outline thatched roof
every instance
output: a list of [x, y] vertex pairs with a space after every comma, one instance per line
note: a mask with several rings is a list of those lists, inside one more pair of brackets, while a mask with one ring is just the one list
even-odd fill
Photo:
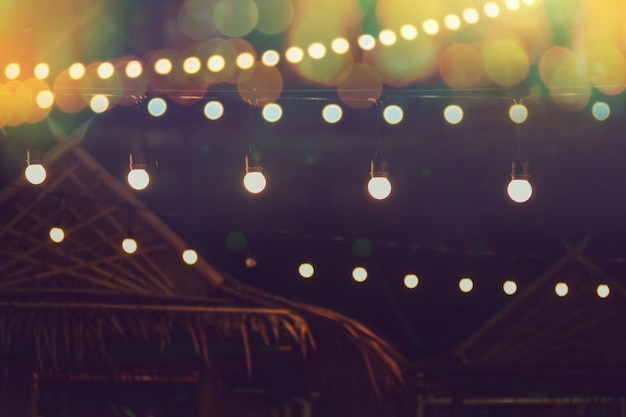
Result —
[[[287, 300], [258, 290], [223, 273], [201, 258], [192, 267], [182, 262], [181, 253], [186, 246], [185, 242], [166, 225], [124, 184], [104, 169], [80, 144], [89, 127], [88, 121], [71, 134], [67, 134], [49, 119], [47, 124], [59, 143], [43, 157], [49, 176], [43, 186], [32, 186], [21, 175], [0, 192], [0, 341], [5, 351], [33, 344], [39, 365], [56, 364], [60, 353], [73, 355], [80, 360], [88, 351], [98, 351], [106, 360], [109, 340], [157, 340], [161, 347], [171, 343], [176, 334], [190, 337], [198, 355], [209, 363], [209, 343], [231, 337], [243, 341], [248, 371], [254, 369], [248, 341], [252, 338], [263, 340], [267, 344], [279, 339], [295, 345], [304, 355], [315, 350], [318, 357], [333, 356], [334, 344], [322, 339], [335, 340], [348, 349], [353, 359], [356, 351], [363, 370], [370, 378], [374, 390], [379, 396], [382, 388], [401, 381], [401, 356], [386, 342], [359, 323], [332, 311]], [[140, 249], [132, 256], [123, 252], [119, 244], [129, 231], [130, 227]], [[58, 245], [48, 239], [49, 228], [59, 220], [65, 229], [66, 239]]]

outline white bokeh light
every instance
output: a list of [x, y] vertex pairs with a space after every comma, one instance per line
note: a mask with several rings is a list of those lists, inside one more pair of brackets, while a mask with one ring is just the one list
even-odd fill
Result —
[[145, 169], [141, 168], [134, 168], [136, 169], [131, 169], [127, 177], [128, 184], [135, 190], [140, 191], [145, 189], [149, 186], [150, 179], [149, 175]]
[[129, 254], [133, 254], [137, 251], [138, 247], [137, 241], [134, 238], [128, 237], [122, 240], [122, 248], [125, 252]]
[[30, 183], [34, 185], [38, 185], [42, 184], [45, 180], [47, 175], [46, 170], [42, 164], [38, 163], [32, 163], [27, 166], [25, 170], [25, 177]]
[[555, 293], [560, 297], [564, 297], [568, 294], [569, 290], [569, 289], [568, 285], [564, 282], [558, 282], [555, 286]]
[[391, 194], [392, 188], [391, 183], [387, 177], [383, 176], [375, 176], [369, 180], [367, 188], [370, 196], [377, 200], [383, 200], [387, 198]]
[[311, 278], [314, 274], [314, 268], [312, 264], [310, 263], [303, 263], [301, 264], [300, 264], [298, 269], [299, 273], [302, 277], [306, 279]]
[[511, 200], [517, 203], [523, 203], [527, 201], [531, 198], [533, 191], [532, 186], [527, 179], [512, 179], [509, 183], [507, 187], [507, 192]]
[[474, 288], [474, 284], [471, 278], [466, 277], [459, 279], [459, 288], [462, 292], [467, 293], [471, 292]]
[[368, 277], [368, 273], [366, 269], [363, 267], [359, 266], [354, 268], [352, 272], [352, 276], [355, 281], [360, 283], [365, 281]]
[[192, 249], [185, 249], [182, 253], [182, 258], [185, 263], [189, 265], [193, 265], [198, 262], [199, 257], [196, 251]]
[[244, 177], [243, 182], [245, 189], [249, 192], [253, 194], [257, 194], [262, 192], [266, 187], [267, 181], [263, 173], [259, 171], [252, 171], [246, 173]]
[[55, 226], [51, 228], [49, 232], [49, 236], [52, 241], [56, 243], [60, 243], [64, 240], [65, 236], [64, 230], [57, 226]]

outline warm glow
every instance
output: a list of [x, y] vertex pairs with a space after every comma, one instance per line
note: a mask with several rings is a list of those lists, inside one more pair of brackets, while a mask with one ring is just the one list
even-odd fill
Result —
[[514, 179], [509, 182], [507, 189], [507, 192], [509, 196], [514, 202], [519, 203], [523, 203], [527, 201], [531, 198], [532, 194], [532, 187], [529, 181], [525, 179]]
[[519, 10], [520, 6], [520, 0], [505, 0], [505, 5], [508, 9], [512, 11], [516, 11]]
[[182, 258], [185, 263], [189, 265], [194, 265], [198, 260], [198, 255], [196, 251], [192, 249], [185, 249], [182, 253]]
[[36, 98], [36, 102], [38, 106], [42, 109], [47, 109], [51, 107], [54, 103], [54, 96], [52, 92], [48, 90], [42, 90], [37, 94]]
[[19, 64], [15, 63], [11, 63], [6, 66], [5, 71], [5, 75], [9, 80], [13, 80], [19, 77], [21, 70]]
[[439, 31], [439, 24], [436, 20], [432, 19], [427, 19], [429, 20], [424, 21], [422, 27], [425, 33], [426, 33], [430, 35], [434, 35], [438, 33]]
[[516, 282], [512, 280], [508, 280], [503, 283], [503, 290], [505, 294], [510, 296], [516, 293], [518, 288]]
[[569, 290], [568, 286], [566, 283], [562, 282], [558, 282], [555, 286], [555, 293], [560, 297], [564, 297], [568, 294]]
[[403, 38], [407, 40], [414, 40], [417, 36], [418, 35], [417, 30], [415, 26], [408, 24], [404, 24], [400, 29], [400, 33]]
[[358, 266], [360, 267], [355, 267], [352, 272], [352, 276], [355, 281], [358, 282], [363, 282], [367, 279], [368, 275], [368, 274], [367, 270], [363, 267]]
[[294, 64], [298, 63], [302, 61], [304, 57], [304, 54], [301, 48], [295, 46], [291, 46], [293, 47], [288, 48], [285, 53], [285, 57], [287, 61]]
[[122, 240], [122, 248], [126, 253], [131, 254], [135, 253], [138, 249], [138, 245], [135, 239], [129, 237]]
[[133, 60], [128, 62], [125, 69], [125, 73], [128, 78], [135, 78], [139, 77], [142, 73], [143, 72], [143, 68], [142, 63], [136, 60]]
[[401, 107], [397, 105], [389, 105], [384, 109], [383, 113], [383, 117], [385, 121], [389, 124], [394, 125], [399, 124], [403, 119], [403, 111]]
[[134, 189], [138, 191], [143, 190], [148, 187], [150, 180], [149, 175], [145, 169], [141, 168], [134, 168], [136, 169], [131, 169], [127, 177], [128, 184]]
[[85, 66], [81, 63], [73, 63], [69, 68], [69, 75], [71, 79], [76, 80], [81, 79], [85, 74]]
[[386, 30], [382, 30], [379, 34], [379, 41], [384, 45], [389, 46], [395, 44], [397, 39], [396, 33], [388, 29], [384, 29]]
[[46, 170], [42, 164], [36, 163], [32, 163], [27, 166], [25, 170], [25, 174], [26, 178], [30, 183], [34, 185], [38, 185], [44, 182], [46, 178]]
[[265, 120], [269, 122], [276, 122], [281, 119], [283, 113], [282, 108], [279, 104], [275, 103], [269, 103], [263, 107], [262, 115]]
[[167, 104], [165, 100], [159, 97], [154, 97], [149, 101], [147, 106], [149, 114], [155, 117], [159, 117], [166, 113], [167, 108]]
[[474, 284], [471, 278], [466, 277], [459, 279], [459, 288], [462, 292], [467, 293], [468, 293], [473, 290]]
[[361, 35], [358, 39], [357, 42], [360, 48], [367, 51], [373, 49], [375, 46], [376, 42], [375, 38], [371, 35], [367, 34], [363, 34], [365, 35]]
[[165, 75], [169, 74], [172, 70], [173, 65], [172, 64], [171, 60], [167, 58], [161, 58], [156, 61], [154, 65], [154, 69], [156, 73], [161, 75]]
[[307, 279], [312, 277], [314, 274], [314, 268], [312, 264], [308, 263], [302, 263], [299, 267], [298, 269], [299, 273], [302, 277]]
[[42, 80], [48, 77], [50, 72], [49, 64], [45, 63], [40, 63], [35, 66], [34, 70], [34, 74], [36, 78]]
[[474, 24], [478, 22], [479, 20], [479, 14], [477, 10], [473, 8], [468, 8], [463, 10], [463, 19], [469, 24]]
[[56, 243], [59, 243], [63, 241], [65, 237], [65, 234], [63, 229], [55, 226], [51, 228], [49, 232], [49, 236], [52, 241]]
[[109, 100], [107, 96], [103, 95], [95, 95], [91, 98], [90, 103], [90, 107], [94, 113], [102, 113], [106, 111], [108, 109], [109, 105]]
[[207, 67], [210, 71], [215, 72], [219, 72], [223, 70], [225, 66], [225, 60], [223, 56], [219, 55], [212, 55], [207, 61]]
[[205, 104], [204, 111], [205, 117], [210, 120], [216, 120], [222, 117], [224, 112], [224, 108], [221, 102], [217, 101], [211, 101]]
[[606, 298], [610, 295], [610, 289], [608, 285], [606, 284], [600, 284], [597, 286], [597, 290], [596, 290], [598, 297], [603, 298], [603, 299]]
[[391, 194], [392, 188], [391, 184], [388, 178], [383, 176], [375, 176], [369, 180], [368, 185], [368, 191], [371, 196], [375, 199], [379, 200], [383, 200], [387, 198]]
[[237, 67], [243, 70], [249, 69], [253, 67], [254, 63], [254, 57], [251, 53], [247, 52], [242, 52], [244, 53], [239, 54], [236, 59], [236, 63]]
[[485, 15], [491, 18], [495, 18], [499, 16], [500, 12], [500, 8], [497, 3], [491, 2], [487, 2], [489, 3], [485, 3], [484, 8]]
[[444, 118], [448, 123], [453, 125], [457, 124], [461, 122], [463, 118], [463, 110], [460, 106], [456, 105], [448, 105], [444, 110]]
[[416, 274], [406, 274], [404, 278], [404, 284], [407, 288], [412, 289], [416, 288], [419, 284], [419, 280]]
[[191, 75], [191, 74], [195, 74], [199, 72], [201, 68], [201, 62], [199, 58], [195, 56], [190, 56], [192, 57], [187, 57], [183, 62], [183, 68], [184, 72]]
[[326, 54], [326, 47], [322, 44], [318, 42], [311, 44], [308, 48], [308, 53], [310, 57], [317, 60], [323, 58]]
[[512, 121], [518, 124], [525, 122], [528, 116], [528, 111], [526, 107], [522, 104], [515, 104], [510, 107], [509, 112], [509, 116]]
[[99, 78], [104, 79], [102, 80], [111, 78], [114, 73], [114, 67], [112, 63], [108, 62], [104, 62], [100, 64], [99, 64], [97, 69], [97, 73], [99, 77]]
[[348, 41], [344, 38], [337, 38], [332, 41], [331, 45], [331, 49], [337, 54], [345, 54], [349, 49], [349, 45]]
[[459, 29], [461, 25], [461, 21], [459, 17], [457, 15], [453, 14], [447, 14], [444, 19], [444, 23], [447, 28], [451, 30], [455, 30]]
[[245, 189], [249, 192], [253, 194], [257, 194], [263, 191], [266, 187], [267, 181], [263, 173], [258, 171], [252, 171], [246, 173], [244, 177], [243, 182]]
[[268, 50], [263, 53], [261, 60], [267, 66], [274, 66], [278, 64], [280, 60], [280, 56], [277, 51], [273, 50]]
[[343, 112], [341, 107], [336, 104], [327, 104], [323, 109], [322, 114], [323, 118], [326, 122], [331, 124], [336, 123], [341, 120]]

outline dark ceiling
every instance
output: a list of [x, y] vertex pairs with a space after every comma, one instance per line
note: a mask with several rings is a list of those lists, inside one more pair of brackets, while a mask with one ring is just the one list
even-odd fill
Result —
[[[565, 253], [564, 241], [575, 244], [589, 237], [584, 253], [617, 279], [623, 277], [626, 240], [626, 169], [623, 162], [626, 149], [621, 96], [605, 96], [594, 90], [588, 103], [581, 111], [565, 112], [553, 104], [534, 64], [526, 80], [512, 88], [490, 86], [469, 90], [451, 90], [436, 77], [401, 88], [386, 87], [377, 106], [359, 110], [344, 107], [344, 118], [334, 126], [324, 122], [319, 114], [326, 103], [341, 103], [334, 91], [290, 78], [278, 102], [284, 107], [283, 119], [276, 123], [267, 123], [229, 87], [209, 93], [224, 102], [224, 118], [209, 122], [203, 115], [204, 100], [190, 106], [171, 103], [166, 115], [156, 119], [147, 114], [145, 107], [118, 107], [98, 116], [87, 110], [71, 115], [54, 108], [49, 117], [70, 132], [86, 119], [92, 119], [83, 146], [122, 182], [128, 169], [128, 155], [135, 141], [142, 143], [153, 183], [139, 196], [209, 262], [244, 281], [285, 296], [329, 307], [364, 321], [414, 359], [454, 346], [511, 299], [502, 293], [501, 284], [507, 278], [517, 279], [521, 290]], [[26, 148], [53, 144], [46, 122], [34, 125], [6, 126], [0, 140], [1, 184], [7, 184], [24, 169]], [[506, 187], [518, 142], [528, 162], [535, 193], [527, 204], [515, 204], [506, 197]], [[388, 162], [394, 192], [386, 201], [373, 201], [366, 192], [370, 161], [378, 144]], [[244, 157], [254, 141], [262, 156], [269, 187], [261, 195], [251, 195], [243, 189]], [[396, 103], [404, 109], [404, 121], [394, 127], [380, 121], [382, 107]], [[527, 121], [518, 127], [508, 117], [508, 107], [522, 97], [530, 113]], [[443, 108], [453, 103], [464, 107], [464, 119], [459, 125], [449, 125], [442, 117]], [[601, 123], [592, 117], [590, 107], [597, 99], [611, 104], [612, 115]], [[366, 265], [371, 275], [365, 283], [355, 283], [349, 274], [355, 265]], [[298, 277], [297, 266], [305, 260], [315, 264], [315, 276], [308, 280]], [[476, 290], [462, 295], [457, 286], [460, 276], [472, 276]], [[420, 285], [411, 291], [403, 286], [403, 276], [412, 271], [420, 277]], [[246, 267], [244, 260], [252, 253], [259, 263], [254, 269]]]

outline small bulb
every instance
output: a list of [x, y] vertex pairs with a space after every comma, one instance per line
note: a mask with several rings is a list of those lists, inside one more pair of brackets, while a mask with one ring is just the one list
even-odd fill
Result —
[[198, 260], [198, 255], [196, 251], [192, 249], [185, 249], [182, 254], [182, 258], [186, 264], [190, 265], [194, 265]]
[[418, 286], [419, 282], [418, 276], [415, 274], [406, 274], [404, 278], [404, 284], [407, 288], [412, 289], [416, 288]]
[[370, 195], [374, 198], [378, 200], [383, 200], [387, 198], [391, 194], [392, 188], [391, 184], [388, 178], [381, 176], [370, 178], [368, 185], [368, 190]]
[[564, 282], [558, 282], [555, 286], [555, 293], [560, 297], [564, 297], [568, 294], [569, 290], [569, 289], [568, 285]]
[[368, 274], [367, 270], [363, 267], [358, 266], [360, 267], [355, 267], [352, 272], [352, 276], [355, 281], [358, 282], [363, 282], [367, 279], [368, 275]]
[[509, 182], [507, 189], [507, 192], [509, 196], [514, 202], [519, 203], [523, 203], [527, 201], [531, 198], [532, 194], [532, 187], [529, 181], [525, 179], [514, 179]]
[[247, 256], [245, 260], [245, 265], [250, 269], [252, 269], [256, 267], [258, 263], [256, 258], [253, 256]]
[[125, 253], [132, 254], [136, 252], [138, 248], [138, 245], [135, 239], [128, 237], [129, 238], [125, 238], [122, 242], [122, 247]]
[[474, 284], [471, 278], [465, 277], [459, 280], [459, 287], [462, 292], [467, 293], [471, 292], [474, 286]]
[[598, 297], [603, 298], [607, 298], [610, 294], [610, 289], [608, 285], [606, 284], [600, 284], [597, 286], [597, 290], [596, 290]]
[[56, 226], [51, 228], [49, 232], [49, 236], [52, 241], [56, 243], [59, 243], [63, 241], [65, 236], [64, 231], [62, 228]]
[[128, 175], [127, 179], [130, 186], [134, 189], [140, 191], [145, 189], [149, 185], [150, 179], [148, 174], [146, 170], [141, 168], [142, 169], [131, 169]]
[[510, 296], [516, 293], [518, 288], [516, 282], [512, 280], [508, 280], [503, 283], [503, 290], [505, 294]]
[[38, 185], [44, 182], [47, 174], [46, 170], [42, 164], [37, 163], [33, 163], [28, 165], [25, 170], [25, 175], [27, 179], [30, 183], [34, 185]]
[[246, 173], [243, 180], [244, 186], [249, 193], [257, 194], [261, 192], [266, 188], [267, 182], [265, 177], [262, 172], [256, 171], [253, 171]]
[[314, 268], [312, 264], [308, 263], [302, 263], [299, 267], [299, 272], [302, 277], [307, 279], [310, 278], [314, 275]]

